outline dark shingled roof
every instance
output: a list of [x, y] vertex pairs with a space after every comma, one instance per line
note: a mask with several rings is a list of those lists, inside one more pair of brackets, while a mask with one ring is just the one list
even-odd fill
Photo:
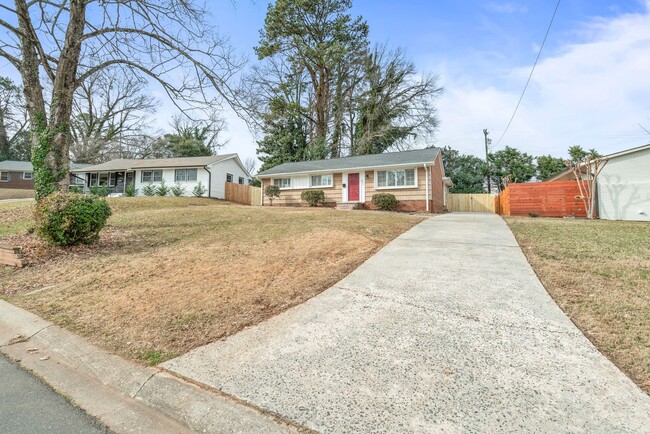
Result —
[[378, 167], [396, 165], [417, 164], [432, 163], [440, 152], [439, 148], [429, 148], [425, 149], [368, 155], [347, 157], [331, 159], [284, 163], [262, 172], [257, 175], [262, 177], [283, 174], [289, 174], [305, 172], [313, 172], [330, 170], [337, 171], [351, 169], [356, 169]]

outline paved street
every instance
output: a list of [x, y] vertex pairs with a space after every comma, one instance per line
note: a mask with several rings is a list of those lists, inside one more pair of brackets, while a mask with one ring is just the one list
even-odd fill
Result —
[[258, 325], [164, 363], [164, 367], [321, 432], [474, 432], [633, 433], [648, 432], [650, 425], [650, 398], [595, 348], [554, 303], [534, 273], [505, 222], [498, 215], [452, 213], [430, 218], [397, 238], [338, 284], [304, 303]]
[[107, 432], [103, 426], [72, 405], [65, 399], [32, 375], [0, 355], [0, 433], [5, 434], [76, 433], [103, 433]]

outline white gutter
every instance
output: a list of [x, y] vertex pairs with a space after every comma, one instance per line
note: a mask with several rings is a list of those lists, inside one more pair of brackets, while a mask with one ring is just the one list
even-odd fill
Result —
[[429, 212], [430, 205], [429, 202], [429, 173], [428, 168], [426, 163], [424, 163], [425, 174], [426, 184], [426, 211]]

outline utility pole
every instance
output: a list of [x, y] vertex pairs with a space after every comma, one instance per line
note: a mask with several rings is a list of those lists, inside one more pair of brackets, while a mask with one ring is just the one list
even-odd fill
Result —
[[485, 142], [486, 168], [487, 166], [487, 184], [488, 194], [491, 193], [491, 178], [490, 165], [488, 155], [488, 146], [491, 142], [491, 139], [487, 138], [489, 133], [487, 129], [483, 129], [483, 131]]

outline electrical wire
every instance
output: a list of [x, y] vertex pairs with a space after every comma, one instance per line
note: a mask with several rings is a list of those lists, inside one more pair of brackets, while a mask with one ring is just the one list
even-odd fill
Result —
[[504, 137], [513, 121], [513, 120], [522, 101], [526, 91], [531, 79], [539, 60], [543, 49], [560, 5], [561, 1], [562, 0], [558, 0], [554, 11], [542, 42], [533, 66], [527, 80], [521, 95], [518, 101], [514, 111], [506, 127], [501, 136], [497, 142], [495, 146], [498, 146], [501, 141]]

